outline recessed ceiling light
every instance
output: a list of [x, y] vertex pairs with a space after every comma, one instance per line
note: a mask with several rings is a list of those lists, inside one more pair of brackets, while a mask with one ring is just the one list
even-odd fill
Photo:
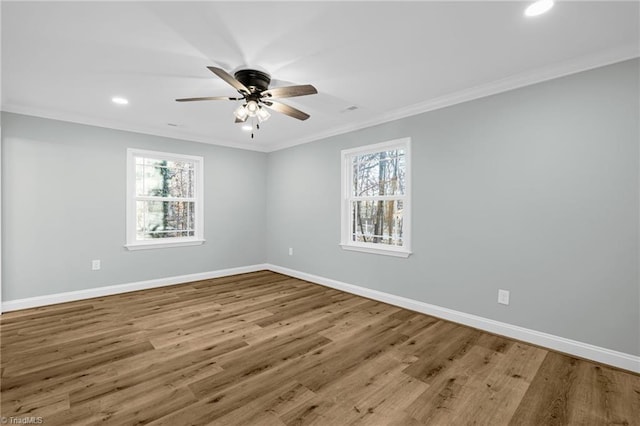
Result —
[[532, 17], [540, 15], [548, 11], [552, 8], [554, 4], [554, 0], [539, 0], [534, 3], [528, 6], [525, 11], [525, 16]]
[[120, 105], [125, 105], [129, 103], [129, 102], [126, 98], [120, 97], [113, 97], [112, 100], [112, 102]]
[[252, 131], [253, 129], [251, 125], [248, 125], [246, 124], [242, 126], [242, 130], [247, 131]]

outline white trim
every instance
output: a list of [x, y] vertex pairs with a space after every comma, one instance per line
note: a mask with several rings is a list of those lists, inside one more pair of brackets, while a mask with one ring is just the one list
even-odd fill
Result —
[[259, 152], [272, 152], [370, 127], [387, 122], [443, 108], [457, 104], [573, 74], [640, 57], [636, 43], [593, 54], [568, 60], [534, 70], [520, 73], [498, 80], [451, 93], [416, 104], [385, 113], [364, 121], [352, 122], [344, 126], [335, 127], [301, 138], [286, 140], [266, 146], [231, 142], [172, 128], [164, 128], [130, 124], [114, 120], [101, 119], [80, 114], [7, 103], [2, 103], [2, 111], [118, 130], [209, 144]]
[[275, 265], [267, 264], [266, 268], [272, 271], [343, 291], [440, 318], [529, 343], [590, 360], [610, 365], [633, 372], [640, 373], [640, 356], [633, 355], [577, 341], [474, 315], [375, 290]]
[[163, 278], [55, 294], [2, 302], [2, 311], [6, 312], [105, 296], [160, 287], [259, 271], [268, 270], [386, 303], [476, 328], [488, 332], [505, 336], [561, 352], [635, 372], [640, 374], [640, 357], [633, 355], [545, 333], [513, 325], [391, 294], [271, 264], [257, 264], [248, 266]]
[[[412, 208], [411, 187], [412, 174], [411, 167], [411, 136], [397, 139], [341, 150], [341, 235], [339, 245], [345, 250], [407, 258], [411, 255], [411, 212]], [[353, 177], [352, 160], [353, 156], [365, 155], [395, 149], [404, 149], [405, 173], [405, 194], [396, 196], [352, 197]], [[401, 246], [352, 241], [352, 227], [351, 220], [352, 202], [356, 200], [368, 200], [370, 199], [381, 200], [379, 199], [402, 200], [404, 205], [403, 210], [403, 245]]]
[[393, 249], [394, 246], [389, 246], [388, 248], [378, 247], [365, 246], [364, 244], [358, 245], [354, 243], [348, 244], [340, 244], [342, 249], [350, 251], [362, 252], [367, 253], [383, 255], [407, 258], [413, 253], [402, 248], [398, 249]]
[[342, 155], [351, 155], [353, 154], [364, 155], [376, 153], [381, 151], [397, 149], [406, 149], [406, 144], [410, 143], [411, 137], [404, 137], [372, 144], [363, 145], [347, 149], [341, 151]]
[[181, 241], [172, 238], [170, 242], [165, 242], [159, 243], [154, 240], [133, 243], [124, 245], [129, 250], [136, 250], [155, 249], [164, 248], [181, 247], [198, 245], [202, 245], [206, 240], [202, 239], [192, 239]]
[[[204, 157], [191, 155], [146, 150], [134, 148], [127, 148], [126, 177], [126, 240], [125, 247], [129, 250], [155, 249], [199, 245], [203, 244], [204, 240]], [[191, 237], [179, 237], [141, 241], [137, 239], [135, 204], [141, 197], [136, 197], [136, 157], [151, 158], [170, 161], [181, 160], [192, 162], [194, 166], [194, 186], [195, 198], [180, 198], [179, 200], [195, 202], [195, 234]], [[170, 201], [177, 200], [173, 197], [142, 197]]]
[[165, 129], [142, 125], [134, 125], [114, 120], [92, 117], [81, 114], [62, 111], [45, 109], [36, 107], [20, 105], [9, 103], [3, 103], [1, 110], [6, 112], [55, 120], [68, 122], [78, 124], [104, 128], [113, 130], [150, 135], [172, 139], [180, 141], [188, 141], [252, 151], [265, 152], [271, 151], [265, 146], [231, 142], [203, 135], [198, 135], [185, 131], [181, 131], [174, 128], [169, 128]]
[[161, 278], [129, 283], [74, 291], [7, 301], [2, 303], [2, 310], [5, 312], [44, 306], [118, 294], [197, 281], [253, 272], [269, 269], [266, 264], [257, 264], [248, 266], [231, 268], [213, 271]]
[[595, 54], [564, 61], [531, 71], [527, 71], [509, 76], [504, 78], [447, 94], [412, 105], [384, 113], [370, 119], [351, 123], [344, 126], [336, 127], [298, 139], [286, 140], [278, 144], [274, 144], [267, 147], [267, 152], [272, 152], [307, 143], [367, 128], [388, 122], [412, 116], [512, 90], [577, 73], [640, 57], [637, 44], [630, 44]]

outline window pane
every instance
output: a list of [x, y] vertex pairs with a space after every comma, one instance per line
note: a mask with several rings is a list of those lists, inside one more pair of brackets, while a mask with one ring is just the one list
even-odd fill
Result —
[[365, 154], [353, 157], [353, 195], [357, 197], [385, 195], [405, 195], [405, 171], [406, 167], [404, 150], [390, 150], [369, 154]]
[[351, 240], [355, 242], [361, 242], [383, 244], [398, 246], [403, 246], [402, 236], [403, 232], [403, 202], [400, 200], [387, 200], [385, 201], [358, 201], [352, 202], [351, 209], [352, 221]]
[[179, 202], [175, 201], [171, 202], [161, 201], [137, 201], [136, 205], [137, 221], [137, 240], [144, 240], [157, 238], [180, 237], [194, 236], [194, 220], [195, 202]]
[[187, 162], [170, 161], [145, 158], [143, 164], [139, 163], [136, 164], [136, 190], [138, 196], [149, 196], [172, 197], [190, 198], [194, 196], [195, 172], [193, 163]]

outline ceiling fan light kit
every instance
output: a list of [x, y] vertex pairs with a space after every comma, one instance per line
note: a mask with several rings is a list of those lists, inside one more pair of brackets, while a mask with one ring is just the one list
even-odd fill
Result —
[[[307, 120], [310, 116], [302, 111], [273, 99], [302, 96], [316, 94], [318, 89], [311, 85], [303, 85], [280, 87], [269, 89], [271, 78], [269, 74], [258, 70], [248, 69], [239, 70], [232, 76], [223, 69], [209, 66], [208, 69], [237, 90], [241, 97], [227, 97], [223, 96], [188, 98], [175, 99], [179, 102], [184, 102], [212, 100], [244, 100], [243, 104], [236, 109], [234, 113], [236, 123], [245, 123], [249, 118], [259, 120], [251, 127], [259, 130], [259, 124], [269, 119], [271, 115], [266, 108], [279, 112], [299, 120]], [[251, 137], [255, 136], [252, 131]]]
[[261, 106], [256, 113], [257, 119], [258, 117], [259, 122], [263, 122], [267, 120], [271, 117], [271, 115], [265, 108], [261, 108]]
[[246, 105], [241, 105], [241, 106], [237, 108], [234, 112], [235, 118], [236, 116], [237, 121], [244, 122], [249, 116], [249, 114], [247, 110]]
[[251, 101], [248, 101], [245, 107], [246, 108], [249, 115], [250, 116], [255, 116], [260, 107], [259, 107], [257, 102], [253, 100], [249, 100]]

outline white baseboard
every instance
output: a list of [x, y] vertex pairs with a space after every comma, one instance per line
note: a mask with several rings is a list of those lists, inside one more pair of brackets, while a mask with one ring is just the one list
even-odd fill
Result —
[[395, 295], [363, 287], [270, 264], [266, 264], [266, 268], [272, 271], [365, 297], [468, 326], [492, 333], [508, 337], [568, 354], [606, 364], [634, 372], [640, 373], [640, 357], [633, 355], [529, 329], [442, 307]]
[[266, 264], [258, 264], [248, 266], [177, 276], [102, 287], [27, 298], [7, 301], [2, 303], [2, 312], [6, 312], [68, 302], [135, 291], [202, 280], [246, 273], [269, 269]]
[[513, 325], [391, 294], [271, 264], [258, 264], [247, 266], [136, 282], [35, 297], [2, 302], [2, 312], [12, 311], [117, 294], [196, 281], [253, 272], [261, 270], [269, 270], [372, 299], [490, 332], [523, 341], [568, 354], [610, 365], [640, 374], [640, 357], [553, 335]]

